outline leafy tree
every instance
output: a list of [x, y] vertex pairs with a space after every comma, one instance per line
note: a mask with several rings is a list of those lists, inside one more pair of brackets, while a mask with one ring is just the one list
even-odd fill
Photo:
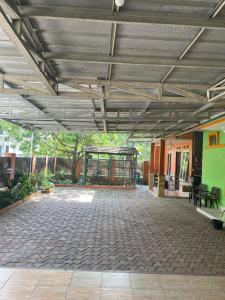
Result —
[[[71, 166], [71, 173], [72, 181], [76, 183], [76, 170], [77, 164], [84, 156], [83, 150], [86, 145], [109, 146], [127, 146], [136, 147], [139, 153], [139, 160], [149, 160], [150, 152], [150, 148], [149, 143], [141, 143], [127, 142], [128, 134], [123, 134], [113, 133], [109, 134], [103, 133], [93, 133], [71, 132], [51, 132], [33, 131], [33, 147], [32, 152], [37, 156], [50, 156], [65, 157], [72, 161]], [[32, 131], [24, 129], [13, 124], [0, 120], [0, 130], [4, 131], [9, 137], [13, 137], [13, 139], [19, 143], [21, 152], [27, 155], [31, 155], [31, 147]]]

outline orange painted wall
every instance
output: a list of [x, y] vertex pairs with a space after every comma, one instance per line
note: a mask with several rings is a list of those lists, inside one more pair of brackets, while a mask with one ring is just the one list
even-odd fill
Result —
[[143, 182], [144, 184], [148, 184], [149, 169], [149, 161], [144, 161], [143, 164]]
[[160, 148], [159, 145], [156, 145], [155, 150], [155, 165], [154, 169], [156, 173], [157, 172], [158, 174], [159, 166], [159, 152]]

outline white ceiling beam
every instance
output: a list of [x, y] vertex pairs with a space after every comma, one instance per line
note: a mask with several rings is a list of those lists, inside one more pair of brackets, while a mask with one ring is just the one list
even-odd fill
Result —
[[75, 53], [77, 52], [69, 53], [58, 53], [44, 52], [43, 55], [46, 60], [63, 61], [71, 61], [78, 62], [107, 64], [124, 65], [133, 65], [156, 66], [163, 66], [168, 67], [172, 66], [178, 68], [189, 68], [198, 69], [199, 67], [204, 68], [208, 68], [225, 69], [225, 65], [224, 60], [214, 60], [194, 59], [178, 60], [170, 58], [160, 57], [154, 56], [156, 57], [130, 56], [112, 56], [102, 55], [91, 53]]
[[[51, 95], [55, 95], [57, 94], [55, 89], [54, 86], [55, 83], [50, 82], [49, 78], [47, 76], [38, 63], [34, 58], [34, 57], [26, 44], [16, 31], [6, 14], [3, 10], [1, 5], [0, 10], [0, 26], [8, 36], [17, 49], [23, 56], [27, 62], [36, 74], [41, 80]], [[44, 60], [43, 62], [43, 67], [44, 65]]]
[[185, 16], [176, 14], [175, 15], [155, 12], [143, 12], [137, 11], [131, 12], [121, 11], [120, 14], [112, 13], [105, 9], [95, 9], [79, 8], [73, 9], [64, 7], [48, 6], [39, 7], [21, 6], [20, 12], [23, 16], [28, 17], [34, 17], [42, 19], [66, 19], [72, 20], [72, 19], [89, 21], [98, 22], [102, 22], [122, 24], [152, 24], [180, 26], [190, 27], [194, 28], [196, 27], [212, 29], [225, 29], [225, 24], [223, 20], [206, 19], [206, 18], [199, 16]]
[[116, 83], [112, 82], [111, 85], [111, 87], [124, 91], [133, 95], [140, 96], [148, 99], [153, 101], [157, 101], [156, 100], [157, 97], [154, 95], [149, 94], [151, 93], [144, 92], [141, 90], [136, 89], [129, 85]]
[[[95, 85], [102, 85], [106, 86], [110, 85], [108, 80], [100, 79], [93, 79], [75, 78], [71, 77], [69, 78], [60, 78], [58, 83], [67, 84], [69, 85], [74, 83], [78, 84]], [[117, 81], [113, 80], [112, 82], [122, 84], [132, 85], [132, 87], [139, 88], [159, 88], [161, 84], [161, 83], [157, 82], [139, 81]], [[203, 84], [187, 83], [167, 83], [167, 86], [173, 87], [174, 86], [180, 87], [180, 88], [200, 90], [205, 90], [210, 87], [207, 83]], [[21, 80], [28, 81], [41, 82], [38, 76], [37, 75], [21, 74], [7, 74], [7, 73], [3, 76], [9, 80], [9, 82], [11, 78], [15, 80]]]
[[19, 12], [15, 11], [14, 7], [13, 6], [10, 1], [6, 0], [0, 0], [0, 5], [7, 14], [13, 19], [20, 19], [20, 16]]
[[223, 0], [221, 0], [213, 11], [210, 15], [210, 18], [215, 18], [225, 6], [225, 1]]
[[207, 97], [205, 97], [201, 95], [186, 90], [175, 86], [172, 88], [171, 88], [165, 84], [164, 83], [163, 88], [166, 89], [168, 91], [172, 92], [176, 94], [183, 95], [183, 96], [191, 98], [196, 99], [201, 102], [207, 102]]
[[32, 96], [33, 94], [33, 96], [38, 95], [49, 95], [44, 91], [38, 90], [27, 88], [28, 89], [22, 88], [0, 88], [0, 94], [13, 95], [25, 95], [30, 96], [28, 95]]
[[225, 97], [225, 91], [222, 92], [210, 98], [208, 101], [210, 103], [216, 102], [222, 100], [224, 101], [224, 99], [221, 99]]
[[[145, 102], [147, 98], [158, 103], [173, 103], [186, 104], [193, 103], [200, 104], [204, 102], [201, 100], [195, 99], [192, 97], [179, 97], [163, 96], [159, 99], [154, 95], [149, 95], [149, 97], [139, 95], [119, 94], [111, 94], [108, 99], [112, 102], [116, 103], [117, 101], [122, 102], [120, 101], [131, 102], [141, 102], [141, 101]], [[40, 100], [44, 97], [47, 102], [48, 96], [51, 101], [52, 96], [47, 95], [39, 90], [30, 89], [16, 88], [0, 88], [0, 94], [5, 95], [12, 95], [13, 98], [15, 94], [16, 95], [20, 95], [35, 96], [35, 99], [40, 99]], [[69, 98], [67, 99], [82, 100], [90, 100], [90, 97], [96, 100], [102, 99], [102, 94], [98, 95], [95, 91], [90, 91], [89, 93], [83, 92], [58, 92], [58, 99], [64, 99]]]
[[39, 94], [48, 94], [48, 91], [45, 89], [40, 87], [33, 83], [30, 83], [30, 82], [19, 79], [15, 79], [11, 78], [7, 80], [7, 76], [3, 75], [4, 80], [5, 80], [11, 83], [18, 85], [18, 86], [22, 86], [22, 88], [27, 88]]
[[[72, 82], [69, 86], [74, 88], [85, 93], [86, 94], [90, 95], [96, 98], [97, 96], [97, 98], [101, 98], [103, 94], [99, 92], [89, 88], [90, 87], [86, 87], [79, 84], [73, 83]], [[70, 93], [69, 91], [68, 93]]]
[[[115, 117], [101, 116], [97, 116], [95, 117], [96, 121], [101, 122], [105, 121], [110, 122], [114, 122], [119, 124], [126, 123], [133, 125], [134, 122], [138, 122], [139, 121], [144, 122], [148, 124], [159, 122], [173, 123], [181, 120], [181, 118], [183, 122], [193, 123], [194, 122], [200, 121], [203, 119], [201, 118], [194, 118], [191, 116], [187, 114], [186, 116], [178, 116], [180, 115], [173, 117], [151, 116], [131, 117], [133, 118], [125, 117]], [[73, 118], [65, 116], [63, 119], [60, 119], [61, 122], [67, 121], [68, 122], [93, 122], [93, 119], [89, 117], [91, 116]], [[45, 121], [50, 120], [55, 120], [55, 116], [51, 113], [43, 112], [40, 108], [36, 107], [38, 109], [42, 112], [42, 113], [43, 114], [38, 116], [37, 120], [41, 120]], [[18, 116], [16, 116], [16, 112], [14, 112], [14, 118], [19, 120], [19, 119], [23, 120], [24, 118], [29, 119], [31, 119], [30, 114], [30, 113], [26, 116], [28, 117], [21, 116], [21, 113], [18, 113]], [[34, 118], [33, 121], [35, 120]]]
[[[194, 37], [191, 41], [185, 48], [178, 58], [179, 61], [183, 60], [183, 59], [189, 51], [196, 43], [205, 31], [207, 29], [204, 27], [200, 27], [199, 31]], [[225, 0], [221, 1], [216, 7], [217, 8], [214, 8], [209, 16], [209, 19], [213, 19], [216, 17], [223, 7], [225, 3]], [[165, 75], [162, 79], [162, 83], [166, 81], [167, 78], [171, 75], [174, 70], [176, 66], [174, 64], [171, 68]]]
[[[109, 56], [112, 57], [114, 56], [116, 45], [116, 40], [118, 28], [118, 24], [114, 23], [112, 23], [111, 26], [110, 40], [109, 51]], [[111, 81], [112, 74], [113, 68], [113, 64], [109, 63], [111, 64], [108, 64], [108, 68], [107, 81], [108, 79], [110, 83]], [[115, 5], [115, 0], [112, 0], [112, 13], [116, 11], [118, 14], [119, 10], [119, 7]], [[110, 89], [109, 87], [109, 91], [110, 93]]]

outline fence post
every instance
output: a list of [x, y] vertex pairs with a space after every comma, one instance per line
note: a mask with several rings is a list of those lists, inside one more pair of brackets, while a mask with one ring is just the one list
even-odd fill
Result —
[[45, 161], [45, 170], [48, 171], [48, 156], [46, 156]]
[[32, 164], [31, 173], [34, 174], [36, 170], [36, 157], [34, 154], [32, 157]]
[[10, 160], [10, 170], [11, 168], [12, 172], [10, 172], [9, 176], [9, 180], [13, 180], [15, 175], [16, 159], [16, 154], [14, 153], [10, 153], [6, 152], [5, 155], [6, 158], [7, 156]]
[[57, 158], [55, 155], [54, 159], [53, 170], [54, 175], [56, 171], [57, 162]]

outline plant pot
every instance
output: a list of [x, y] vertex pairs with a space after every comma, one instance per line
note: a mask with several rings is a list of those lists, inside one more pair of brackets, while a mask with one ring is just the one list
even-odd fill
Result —
[[216, 230], [222, 230], [223, 226], [223, 224], [224, 222], [220, 220], [214, 219], [212, 220], [213, 226]]
[[50, 189], [46, 190], [48, 189], [44, 190], [41, 190], [41, 194], [42, 193], [46, 194], [51, 193], [52, 190]]

